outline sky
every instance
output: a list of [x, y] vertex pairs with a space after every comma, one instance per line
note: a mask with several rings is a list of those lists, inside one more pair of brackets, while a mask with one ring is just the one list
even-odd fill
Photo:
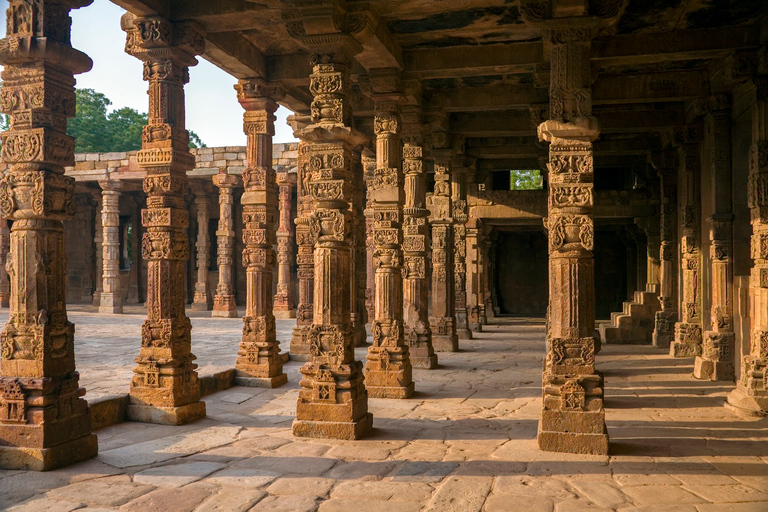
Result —
[[[77, 76], [77, 88], [90, 88], [102, 93], [112, 101], [111, 108], [131, 107], [141, 112], [147, 112], [147, 84], [142, 78], [142, 65], [139, 60], [125, 53], [125, 34], [120, 27], [120, 18], [125, 11], [108, 0], [95, 0], [90, 6], [71, 11], [72, 23], [72, 45], [90, 56], [94, 63], [91, 71]], [[238, 80], [199, 56], [199, 64], [190, 69], [190, 81], [185, 87], [187, 128], [198, 134], [208, 147], [245, 145], [246, 138], [242, 130], [242, 116], [244, 111], [237, 101], [233, 86]], [[285, 118], [292, 113], [283, 106], [277, 112], [275, 143], [295, 141], [290, 128], [286, 125]], [[4, 13], [8, 6], [8, 0], [0, 0], [0, 13]]]

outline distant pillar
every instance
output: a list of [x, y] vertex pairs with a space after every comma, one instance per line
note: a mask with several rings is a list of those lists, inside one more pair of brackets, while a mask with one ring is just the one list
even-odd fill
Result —
[[[300, 361], [308, 361], [310, 357], [307, 335], [313, 316], [314, 272], [314, 240], [310, 231], [309, 219], [312, 209], [313, 201], [309, 191], [309, 184], [311, 180], [311, 172], [309, 168], [309, 159], [310, 143], [300, 140], [298, 147], [297, 172], [297, 217], [295, 221], [296, 227], [298, 294], [296, 324], [293, 329], [290, 345], [291, 358]], [[304, 123], [295, 115], [292, 121], [296, 126], [295, 134]]]
[[292, 191], [296, 184], [296, 174], [278, 173], [276, 178], [279, 189], [279, 226], [277, 230], [277, 255], [278, 275], [277, 292], [274, 298], [274, 318], [296, 318], [293, 297], [291, 279], [291, 264], [294, 259], [294, 253], [291, 212], [292, 208]]
[[95, 282], [96, 286], [93, 294], [92, 303], [93, 306], [99, 307], [101, 302], [101, 295], [103, 288], [103, 231], [102, 218], [103, 196], [101, 192], [96, 191], [94, 194], [97, 204], [95, 215], [94, 230], [95, 256]]
[[119, 201], [123, 182], [118, 180], [107, 179], [98, 181], [102, 191], [103, 202], [101, 215], [102, 219], [103, 242], [102, 246], [103, 256], [103, 283], [99, 308], [99, 313], [122, 313], [122, 293], [120, 283], [120, 240]]
[[217, 258], [219, 269], [219, 278], [215, 296], [212, 314], [213, 317], [226, 317], [233, 318], [237, 317], [237, 309], [232, 285], [234, 241], [235, 234], [232, 215], [233, 203], [233, 190], [238, 183], [237, 176], [228, 174], [226, 168], [222, 168], [218, 174], [213, 177], [213, 182], [219, 189], [219, 205], [220, 209], [218, 227], [216, 232], [217, 240]]
[[210, 256], [209, 219], [209, 204], [207, 191], [205, 188], [195, 189], [195, 202], [197, 209], [197, 233], [195, 246], [197, 251], [197, 280], [195, 284], [195, 290], [194, 297], [191, 309], [197, 311], [207, 311], [212, 309], [212, 299], [208, 281], [209, 274]]
[[456, 324], [456, 332], [459, 339], [472, 339], [472, 333], [468, 326], [467, 297], [467, 267], [466, 263], [467, 241], [466, 223], [468, 218], [466, 195], [466, 169], [454, 165], [451, 175], [453, 229], [454, 233], [453, 240], [454, 262], [454, 312]]
[[677, 320], [677, 285], [678, 267], [676, 263], [677, 259], [677, 154], [671, 150], [666, 150], [659, 155], [658, 173], [660, 180], [660, 229], [659, 236], [660, 240], [659, 257], [659, 302], [662, 309], [655, 314], [655, 327], [653, 335], [653, 346], [668, 350], [674, 338], [674, 326]]
[[9, 307], [10, 295], [10, 285], [9, 276], [6, 267], [8, 261], [10, 246], [10, 232], [6, 218], [0, 218], [0, 307], [7, 308]]

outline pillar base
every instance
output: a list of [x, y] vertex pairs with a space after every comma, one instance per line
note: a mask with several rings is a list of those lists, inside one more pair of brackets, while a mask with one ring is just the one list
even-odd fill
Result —
[[466, 328], [457, 328], [456, 333], [459, 340], [466, 340], [473, 339], [472, 333], [470, 329]]
[[9, 301], [7, 300], [3, 300], [5, 301], [0, 301], [0, 308], [9, 308]]
[[768, 395], [764, 394], [761, 396], [747, 395], [742, 390], [737, 387], [728, 396], [724, 405], [729, 411], [742, 418], [756, 420], [768, 417]]
[[126, 415], [127, 419], [131, 421], [160, 424], [175, 425], [180, 425], [189, 423], [205, 417], [206, 415], [206, 405], [204, 401], [199, 401], [177, 407], [159, 407], [147, 405], [136, 405], [132, 404], [128, 405]]
[[455, 335], [437, 335], [433, 334], [432, 338], [432, 342], [433, 350], [437, 352], [458, 352], [458, 336], [454, 334]]
[[372, 427], [373, 417], [371, 413], [366, 413], [361, 419], [355, 422], [342, 422], [299, 420], [294, 420], [292, 427], [292, 432], [294, 436], [301, 437], [353, 440], [364, 438], [370, 434]]
[[545, 451], [599, 455], [607, 455], [609, 445], [607, 433], [598, 434], [592, 433], [554, 432], [541, 430], [541, 422], [540, 424], [537, 438], [539, 448]]
[[309, 326], [303, 325], [305, 326], [294, 326], [290, 343], [289, 352], [292, 360], [305, 362], [311, 359], [309, 352], [309, 345], [306, 340], [307, 331]]
[[296, 309], [273, 309], [273, 314], [275, 319], [289, 319], [296, 318]]
[[58, 468], [94, 457], [98, 452], [98, 443], [96, 434], [91, 434], [50, 448], [34, 448], [10, 446], [0, 446], [0, 468], [10, 470], [23, 470], [46, 471]]
[[701, 356], [696, 356], [694, 366], [693, 376], [697, 379], [715, 381], [734, 381], [734, 367], [733, 363], [727, 363], [709, 360]]
[[113, 293], [108, 293], [102, 292], [100, 296], [99, 309], [99, 313], [120, 314], [123, 312], [122, 304], [118, 297]]
[[116, 314], [122, 314], [123, 310], [122, 305], [116, 305], [108, 306], [100, 305], [98, 311], [99, 313]]
[[670, 356], [678, 358], [685, 358], [694, 357], [701, 354], [701, 345], [697, 343], [692, 343], [673, 341], [670, 345]]
[[237, 318], [238, 314], [237, 310], [229, 310], [217, 309], [214, 307], [211, 314], [212, 317], [231, 318]]
[[273, 377], [252, 377], [237, 371], [235, 377], [235, 384], [239, 386], [269, 388], [275, 388], [287, 383], [287, 374], [283, 373]]
[[195, 311], [208, 311], [212, 310], [213, 305], [210, 303], [206, 303], [194, 302], [189, 306], [190, 310]]
[[732, 332], [725, 332], [707, 331], [703, 333], [702, 350], [702, 355], [696, 357], [693, 374], [695, 378], [699, 379], [715, 381], [735, 381], [735, 372], [733, 358], [735, 343], [735, 334]]
[[411, 348], [410, 356], [410, 360], [412, 368], [427, 369], [436, 369], [438, 366], [438, 360], [437, 355], [433, 354], [429, 356], [421, 356], [414, 354], [414, 350]]
[[701, 326], [695, 323], [681, 322], [675, 323], [675, 339], [670, 345], [670, 356], [675, 357], [694, 357], [702, 354], [702, 350], [701, 346], [702, 340], [702, 335]]
[[482, 332], [482, 327], [483, 323], [481, 322], [471, 322], [467, 325], [469, 326], [469, 330], [473, 332]]
[[671, 344], [674, 339], [674, 332], [668, 331], [659, 331], [658, 328], [653, 332], [652, 339], [652, 343], [654, 347], [659, 348], [665, 350], [669, 350]]
[[403, 387], [398, 386], [394, 387], [376, 386], [366, 386], [369, 398], [403, 399], [411, 397], [414, 391], [414, 383], [410, 382], [407, 386]]
[[212, 317], [236, 318], [238, 315], [236, 305], [236, 301], [234, 295], [218, 295], [214, 297], [214, 302], [212, 310]]

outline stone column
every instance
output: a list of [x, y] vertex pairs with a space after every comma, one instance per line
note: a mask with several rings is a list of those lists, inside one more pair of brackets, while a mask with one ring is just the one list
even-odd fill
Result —
[[593, 142], [599, 133], [598, 121], [591, 114], [590, 41], [597, 24], [593, 18], [565, 18], [545, 21], [551, 47], [550, 118], [538, 127], [539, 139], [549, 142], [549, 198], [547, 223], [549, 251], [549, 326], [543, 382], [543, 409], [538, 435], [539, 447], [544, 450], [578, 453], [608, 454], [608, 447], [603, 400], [603, 377], [595, 369], [594, 308], [594, 266], [592, 250], [594, 242]]
[[0, 217], [0, 307], [7, 308], [10, 304], [10, 286], [9, 275], [6, 269], [6, 266], [9, 260], [10, 240], [10, 230], [6, 219]]
[[277, 254], [278, 274], [277, 292], [274, 298], [274, 317], [283, 319], [296, 317], [291, 282], [291, 264], [293, 260], [292, 225], [291, 213], [292, 205], [292, 190], [296, 183], [296, 174], [278, 173], [276, 178], [279, 189], [279, 226], [277, 230], [277, 244], [278, 250]]
[[427, 220], [429, 212], [426, 208], [426, 173], [424, 169], [421, 114], [417, 108], [404, 107], [404, 135], [403, 162], [405, 197], [403, 233], [404, 267], [403, 294], [403, 306], [404, 337], [409, 347], [410, 361], [414, 368], [433, 369], [438, 367], [438, 359], [432, 347], [432, 336], [429, 320], [429, 283], [428, 276], [429, 226]]
[[667, 350], [674, 339], [674, 325], [677, 320], [677, 266], [676, 262], [677, 246], [677, 157], [675, 151], [668, 150], [659, 155], [660, 161], [657, 166], [660, 180], [660, 220], [659, 279], [659, 298], [661, 309], [655, 316], [655, 327], [653, 335], [653, 346]]
[[[370, 187], [374, 213], [373, 234], [375, 249], [374, 255], [375, 277], [375, 316], [371, 324], [373, 341], [368, 351], [365, 375], [365, 385], [370, 396], [381, 398], [408, 398], [413, 392], [414, 386], [408, 348], [403, 337], [403, 287], [402, 220], [405, 195], [402, 176], [401, 107], [401, 93], [393, 92], [389, 93], [378, 92], [374, 95], [376, 112], [374, 120], [374, 131], [376, 135], [376, 165], [373, 182]], [[372, 81], [375, 92], [379, 76], [373, 74]], [[395, 74], [388, 74], [394, 83], [400, 82]]]
[[123, 185], [122, 181], [107, 179], [98, 181], [102, 191], [102, 208], [101, 212], [103, 239], [102, 246], [103, 257], [102, 286], [99, 309], [99, 313], [122, 313], [122, 293], [120, 283], [120, 239], [119, 200]]
[[466, 263], [467, 268], [466, 279], [466, 283], [467, 295], [466, 299], [468, 328], [474, 332], [480, 332], [481, 328], [480, 313], [481, 309], [480, 305], [483, 301], [482, 294], [480, 287], [481, 272], [480, 237], [481, 237], [480, 220], [476, 219], [470, 218], [466, 225], [466, 252], [467, 256]]
[[695, 378], [714, 380], [734, 380], [735, 337], [733, 322], [733, 242], [732, 225], [733, 221], [732, 204], [731, 137], [731, 121], [730, 98], [725, 95], [718, 95], [712, 99], [712, 110], [706, 118], [708, 136], [711, 146], [711, 161], [709, 167], [711, 182], [711, 199], [714, 213], [710, 218], [710, 244], [711, 328], [702, 334], [702, 353], [696, 357], [693, 374]]
[[751, 256], [754, 262], [750, 277], [750, 301], [753, 314], [752, 318], [750, 352], [742, 357], [740, 377], [735, 389], [727, 396], [726, 407], [737, 415], [747, 418], [760, 418], [768, 415], [768, 74], [763, 63], [760, 67], [761, 74], [754, 79], [756, 90], [756, 101], [752, 108], [752, 145], [750, 149], [750, 165], [747, 196], [751, 215], [752, 232], [751, 243]]
[[242, 176], [244, 191], [241, 201], [243, 206], [243, 264], [246, 269], [246, 313], [243, 319], [244, 325], [236, 363], [236, 384], [274, 388], [287, 382], [276, 334], [272, 289], [275, 256], [273, 247], [276, 240], [275, 224], [276, 196], [276, 178], [272, 163], [272, 138], [274, 134], [274, 113], [278, 106], [273, 98], [279, 97], [279, 89], [260, 79], [241, 79], [236, 86], [239, 101], [244, 110], [244, 131], [247, 136], [246, 165]]
[[468, 220], [467, 206], [465, 189], [466, 185], [466, 169], [454, 164], [451, 176], [453, 232], [453, 241], [454, 263], [453, 267], [454, 277], [454, 314], [456, 325], [456, 332], [459, 339], [472, 339], [472, 334], [468, 327], [466, 279], [467, 268], [466, 263], [466, 257], [467, 245], [465, 224]]
[[49, 470], [94, 456], [97, 452], [97, 437], [91, 433], [91, 416], [75, 366], [74, 325], [68, 321], [66, 307], [66, 255], [62, 220], [72, 218], [75, 212], [75, 179], [64, 176], [64, 167], [74, 165], [74, 140], [66, 134], [67, 118], [75, 116], [75, 75], [88, 71], [93, 63], [87, 56], [71, 47], [69, 10], [89, 5], [89, 0], [39, 1], [9, 0], [7, 14], [7, 35], [0, 43], [0, 63], [5, 66], [2, 72], [2, 112], [11, 116], [10, 129], [0, 134], [3, 162], [9, 166], [0, 180], [0, 217], [13, 220], [10, 237], [10, 262], [7, 266], [11, 285], [9, 318], [0, 336], [0, 469]]
[[309, 183], [311, 179], [311, 174], [309, 168], [309, 154], [310, 146], [307, 141], [299, 141], [297, 173], [297, 216], [296, 220], [297, 270], [299, 285], [296, 324], [293, 329], [290, 345], [291, 358], [300, 361], [308, 361], [310, 357], [307, 335], [312, 322], [313, 312], [314, 276], [314, 241], [310, 231], [309, 218], [312, 208], [312, 199], [309, 193]]
[[94, 226], [95, 262], [95, 281], [96, 285], [93, 296], [92, 301], [93, 306], [99, 307], [101, 302], [101, 295], [103, 288], [103, 243], [102, 208], [103, 198], [101, 192], [97, 191], [93, 193], [97, 203]]
[[646, 242], [645, 269], [645, 292], [659, 293], [659, 266], [660, 236], [659, 217], [656, 215], [652, 216], [635, 219], [636, 223], [642, 228], [645, 235]]
[[432, 284], [430, 328], [432, 332], [432, 344], [435, 351], [454, 352], [458, 350], [458, 337], [455, 330], [454, 309], [454, 273], [453, 226], [450, 181], [451, 150], [433, 149], [435, 180], [435, 188], [431, 200], [431, 216], [429, 220], [432, 227]]
[[483, 274], [484, 300], [482, 312], [483, 323], [488, 323], [488, 319], [495, 319], [495, 312], [493, 308], [493, 291], [495, 258], [494, 253], [495, 244], [493, 236], [494, 232], [492, 231], [486, 234], [483, 244]]
[[191, 325], [186, 313], [185, 267], [190, 255], [189, 244], [185, 231], [189, 224], [189, 212], [184, 207], [184, 196], [188, 190], [187, 171], [194, 167], [195, 161], [188, 148], [189, 138], [185, 126], [184, 84], [188, 81], [188, 67], [197, 64], [196, 56], [204, 51], [204, 40], [196, 25], [189, 23], [173, 24], [159, 16], [139, 17], [126, 13], [120, 22], [127, 33], [126, 52], [144, 61], [144, 79], [149, 82], [149, 102], [148, 125], [144, 128], [142, 146], [136, 157], [139, 167], [147, 173], [142, 187], [147, 196], [147, 208], [142, 211], [142, 222], [145, 229], [142, 242], [142, 258], [147, 261], [147, 318], [142, 327], [142, 346], [131, 383], [128, 416], [131, 420], [170, 424], [183, 424], [205, 416], [205, 403], [200, 400], [200, 389], [194, 356], [191, 350]]
[[701, 245], [700, 241], [701, 215], [700, 181], [701, 177], [700, 152], [698, 143], [687, 143], [680, 147], [680, 191], [681, 231], [680, 236], [682, 287], [681, 294], [682, 299], [680, 321], [675, 324], [675, 338], [670, 347], [670, 355], [674, 357], [693, 357], [701, 354], [702, 330], [701, 303]]
[[362, 165], [361, 151], [355, 151], [354, 155], [353, 186], [353, 200], [350, 204], [350, 211], [352, 215], [352, 280], [350, 284], [351, 316], [355, 346], [360, 347], [367, 346], [367, 335], [366, 326], [368, 319], [366, 306], [367, 278], [367, 244], [366, 235], [367, 226], [364, 212], [365, 200], [365, 184]]
[[141, 275], [141, 263], [140, 256], [141, 244], [139, 236], [140, 214], [140, 200], [135, 192], [134, 194], [128, 197], [133, 206], [133, 210], [131, 214], [131, 256], [129, 278], [129, 283], [127, 292], [126, 303], [131, 303], [136, 304], [140, 303], [139, 290], [140, 283], [142, 282]]
[[209, 216], [209, 208], [208, 193], [206, 188], [201, 187], [195, 190], [195, 201], [197, 212], [197, 227], [198, 227], [196, 240], [197, 268], [197, 280], [195, 284], [195, 290], [193, 302], [190, 308], [195, 311], [207, 311], [212, 309], [212, 300], [208, 282], [210, 259]]
[[[305, 41], [312, 49], [313, 72], [310, 78], [310, 90], [314, 97], [312, 104], [312, 123], [301, 131], [302, 138], [310, 142], [308, 191], [313, 203], [309, 221], [309, 232], [315, 241], [313, 321], [307, 336], [311, 360], [301, 367], [302, 376], [296, 416], [292, 429], [295, 436], [357, 439], [369, 434], [373, 419], [367, 408], [367, 393], [363, 384], [362, 364], [354, 357], [354, 336], [350, 316], [351, 250], [351, 216], [349, 209], [354, 182], [352, 176], [354, 152], [365, 143], [365, 136], [351, 128], [352, 114], [349, 98], [352, 55], [362, 49], [349, 35], [332, 33], [321, 36], [306, 36]], [[319, 24], [312, 24], [313, 31], [319, 30]], [[326, 28], [332, 30], [330, 22]]]
[[223, 317], [234, 318], [238, 316], [232, 282], [233, 278], [234, 229], [233, 214], [233, 190], [239, 183], [237, 176], [228, 174], [226, 168], [222, 168], [213, 178], [214, 185], [219, 188], [219, 219], [216, 233], [217, 243], [218, 282], [215, 295], [212, 313], [212, 317]]
[[366, 206], [364, 210], [365, 222], [366, 267], [366, 300], [365, 304], [367, 313], [368, 323], [372, 322], [375, 316], [374, 305], [375, 281], [374, 254], [375, 246], [373, 236], [374, 210], [373, 209], [372, 190], [374, 175], [376, 167], [376, 160], [375, 153], [367, 149], [362, 152], [361, 159], [363, 168], [364, 180], [366, 187]]

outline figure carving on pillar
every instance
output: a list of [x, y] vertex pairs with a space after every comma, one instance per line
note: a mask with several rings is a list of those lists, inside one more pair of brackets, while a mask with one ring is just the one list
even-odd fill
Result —
[[64, 175], [64, 167], [74, 166], [74, 139], [66, 135], [67, 119], [75, 116], [75, 75], [90, 70], [92, 62], [86, 55], [71, 47], [69, 10], [91, 4], [90, 0], [9, 0], [7, 14], [7, 36], [0, 41], [0, 63], [4, 65], [2, 73], [2, 112], [10, 116], [10, 129], [1, 134], [2, 161], [9, 166], [0, 179], [0, 218], [13, 220], [10, 237], [10, 251], [6, 269], [10, 277], [10, 310], [8, 320], [0, 335], [0, 469], [48, 470], [91, 457], [97, 454], [97, 439], [91, 432], [91, 415], [75, 366], [74, 325], [68, 321], [66, 306], [66, 259], [63, 220], [73, 218], [75, 213], [75, 180]]
[[670, 344], [674, 339], [674, 326], [677, 319], [677, 274], [678, 267], [676, 263], [677, 243], [677, 156], [674, 151], [668, 150], [661, 153], [658, 168], [658, 173], [660, 180], [660, 229], [659, 236], [660, 240], [659, 255], [659, 300], [661, 310], [656, 312], [653, 339], [653, 346], [669, 351]]
[[119, 197], [123, 186], [122, 181], [109, 179], [109, 172], [106, 179], [98, 181], [102, 191], [102, 208], [101, 212], [103, 237], [102, 248], [103, 253], [102, 262], [102, 289], [100, 296], [99, 313], [122, 313], [122, 294], [120, 278], [120, 239]]
[[468, 214], [466, 196], [466, 169], [456, 163], [453, 167], [451, 176], [453, 229], [454, 233], [453, 240], [454, 262], [454, 310], [456, 325], [456, 332], [459, 339], [472, 339], [472, 333], [468, 326], [467, 299], [467, 267], [466, 263], [467, 241], [466, 223], [469, 219]]
[[195, 311], [207, 311], [212, 309], [212, 299], [208, 282], [210, 259], [209, 216], [209, 206], [207, 189], [204, 187], [200, 187], [194, 190], [195, 194], [195, 201], [197, 212], [197, 227], [198, 227], [195, 246], [197, 251], [197, 280], [195, 284], [195, 290], [194, 297], [191, 309]]
[[280, 89], [259, 79], [241, 79], [235, 87], [238, 94], [238, 100], [244, 109], [244, 131], [247, 136], [246, 163], [242, 178], [245, 191], [241, 200], [243, 207], [243, 264], [246, 269], [246, 313], [243, 319], [243, 336], [239, 348], [236, 364], [236, 384], [274, 388], [287, 382], [276, 334], [272, 288], [275, 256], [273, 247], [275, 243], [276, 178], [272, 163], [272, 138], [274, 134], [274, 113], [278, 106], [274, 99], [279, 97]]
[[274, 299], [274, 314], [276, 318], [295, 318], [296, 314], [294, 307], [291, 279], [291, 263], [293, 259], [293, 253], [291, 211], [292, 190], [296, 183], [296, 174], [282, 173], [277, 174], [277, 183], [279, 187], [279, 226], [277, 232], [277, 251], [278, 275], [277, 292]]
[[363, 150], [361, 157], [364, 180], [366, 188], [366, 205], [364, 210], [365, 222], [366, 269], [366, 307], [368, 323], [370, 325], [375, 316], [374, 306], [375, 300], [375, 279], [374, 256], [375, 247], [373, 235], [374, 211], [374, 202], [372, 199], [372, 189], [376, 165], [376, 157], [374, 152], [369, 150]]
[[237, 310], [233, 287], [233, 259], [235, 234], [234, 230], [233, 207], [233, 191], [240, 181], [236, 175], [228, 174], [226, 168], [222, 168], [218, 174], [213, 177], [213, 184], [219, 188], [219, 215], [218, 228], [216, 232], [217, 246], [217, 259], [219, 270], [219, 278], [213, 305], [212, 316], [233, 318], [237, 317]]
[[608, 454], [608, 447], [603, 400], [603, 377], [595, 368], [596, 341], [593, 334], [595, 313], [593, 245], [594, 241], [594, 223], [593, 218], [594, 196], [593, 182], [594, 170], [592, 141], [599, 135], [599, 127], [591, 111], [590, 43], [598, 21], [589, 17], [544, 20], [551, 45], [550, 119], [538, 126], [539, 139], [549, 142], [549, 189], [548, 216], [545, 220], [549, 243], [549, 326], [547, 334], [547, 351], [543, 376], [543, 409], [538, 435], [539, 447], [544, 450], [579, 453]]
[[194, 156], [189, 152], [189, 137], [185, 127], [184, 85], [189, 79], [188, 68], [198, 63], [195, 57], [203, 52], [205, 41], [197, 25], [190, 22], [172, 23], [159, 16], [139, 17], [127, 12], [120, 21], [127, 34], [126, 52], [143, 61], [149, 99], [148, 125], [143, 128], [142, 148], [137, 155], [137, 163], [146, 173], [143, 184], [147, 206], [142, 212], [142, 223], [145, 229], [142, 241], [142, 258], [147, 261], [147, 319], [142, 326], [142, 345], [131, 384], [128, 417], [136, 421], [171, 424], [183, 424], [205, 416], [205, 403], [200, 400], [200, 389], [194, 356], [191, 350], [191, 325], [185, 311], [186, 294], [185, 273], [186, 261], [190, 258], [189, 242], [185, 232], [189, 224], [189, 213], [184, 204], [184, 197], [188, 188], [187, 171], [195, 166]]
[[[376, 136], [376, 167], [370, 189], [373, 206], [373, 225], [375, 281], [374, 309], [375, 315], [371, 323], [373, 341], [368, 350], [365, 378], [366, 388], [370, 396], [381, 398], [408, 398], [413, 392], [414, 386], [408, 348], [403, 337], [403, 241], [402, 220], [405, 197], [402, 176], [402, 148], [400, 135], [402, 123], [400, 114], [402, 93], [396, 92], [379, 92], [374, 89], [375, 108], [374, 129]], [[387, 77], [399, 83], [399, 76], [388, 72]], [[375, 85], [380, 76], [374, 75], [372, 81]]]
[[7, 308], [10, 304], [10, 284], [8, 272], [6, 270], [6, 265], [9, 259], [10, 241], [10, 231], [8, 225], [8, 221], [4, 218], [0, 218], [0, 307]]

